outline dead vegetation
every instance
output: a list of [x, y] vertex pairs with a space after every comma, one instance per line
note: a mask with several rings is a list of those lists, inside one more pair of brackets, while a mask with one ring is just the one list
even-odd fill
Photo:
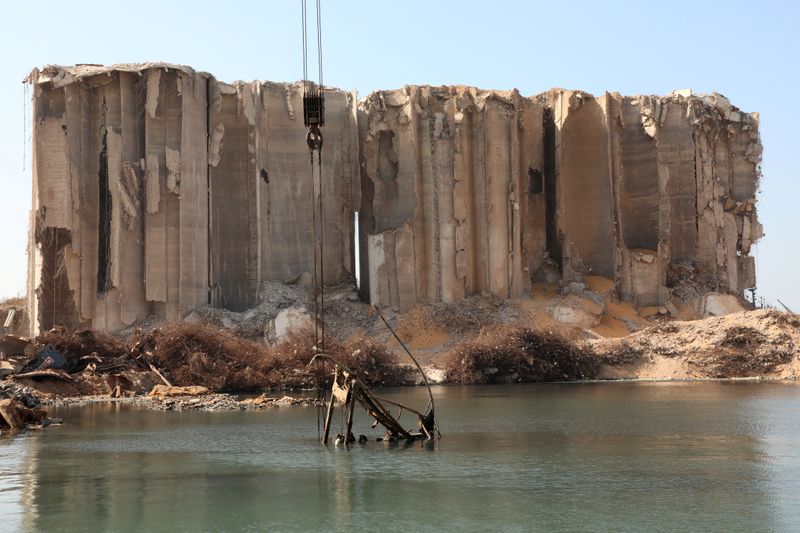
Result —
[[431, 325], [438, 327], [451, 334], [464, 334], [479, 331], [483, 328], [491, 326], [501, 322], [500, 316], [503, 306], [502, 300], [489, 297], [471, 297], [457, 303], [439, 303], [428, 306], [427, 315]]
[[536, 330], [526, 327], [494, 326], [483, 330], [476, 339], [463, 342], [455, 347], [446, 363], [448, 381], [456, 383], [469, 383], [567, 381], [593, 378], [597, 374], [598, 363], [593, 354], [576, 339], [554, 331]]
[[645, 349], [641, 346], [627, 341], [623, 338], [617, 342], [616, 350], [605, 352], [599, 356], [603, 364], [614, 366], [625, 365], [635, 363], [641, 359], [646, 353]]
[[64, 327], [58, 326], [35, 338], [33, 343], [34, 351], [38, 353], [42, 348], [49, 346], [61, 354], [65, 360], [64, 370], [69, 373], [75, 373], [83, 371], [88, 365], [93, 364], [96, 369], [102, 372], [109, 371], [127, 364], [120, 360], [128, 358], [124, 344], [118, 339], [108, 334], [93, 330], [82, 330], [71, 332]]
[[[173, 386], [202, 386], [217, 392], [231, 392], [264, 390], [274, 388], [309, 388], [330, 380], [332, 365], [309, 367], [308, 363], [314, 354], [314, 331], [300, 330], [286, 336], [285, 340], [273, 346], [241, 337], [230, 331], [209, 324], [181, 322], [172, 322], [148, 331], [138, 330], [125, 340], [104, 333], [91, 330], [70, 331], [62, 327], [57, 327], [31, 340], [22, 339], [16, 358], [24, 360], [13, 373], [15, 379], [39, 379], [44, 390], [53, 379], [60, 380], [64, 395], [104, 393], [118, 385], [124, 391], [136, 390], [131, 378], [150, 371], [157, 382], [163, 376]], [[368, 385], [395, 385], [401, 383], [404, 371], [391, 351], [382, 344], [363, 335], [356, 335], [345, 341], [327, 338], [326, 353], [354, 372]]]
[[[622, 338], [586, 339], [581, 330], [562, 328], [535, 329], [518, 321], [510, 326], [491, 322], [474, 334], [462, 334], [441, 361], [444, 383], [494, 383], [633, 378], [642, 377], [665, 379], [747, 377], [800, 377], [800, 316], [769, 310], [759, 310], [695, 321], [661, 323]], [[216, 393], [315, 387], [332, 376], [331, 362], [313, 367], [307, 366], [315, 352], [313, 331], [305, 329], [288, 334], [275, 346], [241, 337], [234, 332], [206, 323], [172, 322], [147, 331], [137, 330], [126, 339], [90, 330], [69, 331], [61, 326], [30, 340], [9, 335], [4, 338], [0, 363], [9, 381], [52, 396], [104, 394], [128, 395], [147, 391], [164, 376], [172, 386], [203, 386]], [[368, 385], [401, 385], [411, 377], [409, 370], [379, 338], [358, 333], [345, 341], [328, 336], [326, 352]], [[447, 333], [442, 324], [455, 327], [462, 314], [453, 308], [451, 314], [426, 313], [422, 319]]]
[[[128, 343], [145, 355], [147, 361], [159, 368], [172, 383], [179, 386], [200, 385], [215, 391], [238, 391], [259, 390], [273, 387], [282, 388], [309, 387], [316, 385], [320, 379], [320, 368], [307, 367], [314, 353], [314, 331], [301, 330], [288, 335], [285, 340], [272, 347], [239, 337], [230, 332], [211, 325], [176, 322], [155, 329], [146, 334], [138, 333]], [[363, 336], [356, 336], [345, 342], [327, 338], [326, 352], [359, 375], [368, 385], [397, 384], [400, 374], [394, 355], [380, 344]]]
[[770, 339], [763, 333], [751, 327], [743, 326], [734, 326], [725, 330], [723, 338], [717, 349], [712, 351], [707, 358], [707, 373], [713, 377], [742, 377], [765, 374], [774, 371], [777, 366], [790, 362], [794, 355], [794, 344], [789, 334], [780, 334], [774, 339]]

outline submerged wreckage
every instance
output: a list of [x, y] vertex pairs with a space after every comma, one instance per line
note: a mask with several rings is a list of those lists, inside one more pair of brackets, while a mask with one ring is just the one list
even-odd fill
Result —
[[[399, 338], [388, 322], [376, 307], [376, 310], [386, 326], [411, 359], [421, 375], [428, 392], [429, 400], [424, 413], [399, 403], [374, 395], [368, 388], [352, 371], [332, 357], [324, 353], [316, 354], [308, 365], [330, 361], [334, 364], [331, 392], [327, 404], [321, 440], [322, 444], [327, 444], [334, 413], [335, 403], [339, 403], [344, 412], [344, 422], [343, 433], [336, 435], [335, 444], [347, 444], [357, 441], [352, 432], [353, 416], [356, 403], [360, 404], [374, 420], [373, 428], [380, 423], [386, 430], [385, 438], [378, 440], [405, 440], [409, 441], [427, 439], [441, 436], [436, 422], [434, 400], [430, 385], [424, 372], [417, 361]], [[410, 412], [418, 417], [418, 427], [416, 431], [406, 429], [398, 422], [404, 410]], [[392, 415], [391, 411], [384, 404], [400, 408], [397, 416]], [[363, 434], [359, 440], [363, 440]]]

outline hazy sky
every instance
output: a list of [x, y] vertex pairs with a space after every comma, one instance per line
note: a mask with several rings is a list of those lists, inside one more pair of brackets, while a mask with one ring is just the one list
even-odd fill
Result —
[[[800, 83], [800, 9], [797, 2], [740, 1], [701, 2], [529, 1], [322, 1], [325, 84], [366, 94], [372, 90], [395, 88], [408, 84], [467, 84], [489, 89], [518, 89], [527, 96], [555, 87], [581, 89], [598, 95], [607, 90], [630, 94], [665, 94], [675, 89], [690, 88], [697, 92], [719, 91], [744, 111], [761, 112], [761, 133], [764, 146], [763, 176], [758, 210], [767, 235], [756, 248], [759, 293], [773, 303], [779, 298], [796, 311], [800, 310], [800, 193], [798, 174], [800, 107], [794, 99]], [[2, 219], [0, 234], [0, 297], [22, 294], [25, 286], [27, 226], [31, 195], [30, 148], [23, 113], [26, 97], [21, 81], [34, 66], [57, 64], [163, 61], [184, 64], [212, 73], [223, 81], [252, 80], [294, 81], [302, 77], [299, 0], [248, 2], [88, 1], [40, 2], [8, 1], [0, 9], [0, 50], [3, 63], [0, 73], [0, 215]]]

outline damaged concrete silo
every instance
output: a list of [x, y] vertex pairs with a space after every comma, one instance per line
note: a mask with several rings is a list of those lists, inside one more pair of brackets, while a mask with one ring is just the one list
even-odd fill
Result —
[[[308, 272], [312, 247], [305, 230], [311, 224], [308, 154], [294, 138], [303, 138], [304, 128], [293, 112], [301, 106], [300, 85], [248, 83], [224, 84], [208, 74], [173, 65], [141, 65], [53, 67], [33, 71], [28, 79], [34, 87], [33, 169], [34, 188], [29, 255], [29, 304], [33, 332], [59, 324], [116, 331], [151, 316], [162, 319], [178, 319], [197, 306], [212, 304], [240, 311], [254, 304], [262, 279], [289, 280]], [[337, 200], [326, 203], [325, 221], [329, 230], [325, 281], [332, 283], [352, 280], [352, 212], [353, 176], [357, 175], [356, 129], [352, 95], [330, 90], [330, 123], [324, 172], [326, 195]]]
[[540, 267], [545, 251], [545, 216], [543, 188], [543, 106], [514, 92], [483, 91], [462, 87], [408, 87], [401, 90], [372, 93], [361, 106], [361, 135], [363, 146], [361, 227], [368, 260], [362, 267], [362, 284], [368, 288], [370, 301], [406, 310], [419, 303], [452, 302], [474, 294], [489, 293], [500, 298], [519, 297], [530, 288], [530, 273]]
[[749, 256], [750, 245], [762, 235], [754, 210], [761, 152], [757, 115], [744, 114], [719, 95], [674, 94], [666, 97], [626, 97], [608, 93], [599, 97], [576, 91], [555, 90], [527, 99], [514, 92], [479, 91], [473, 88], [425, 86], [372, 94], [361, 104], [362, 172], [362, 245], [368, 253], [361, 272], [371, 302], [406, 310], [418, 303], [452, 302], [469, 295], [486, 293], [503, 298], [523, 295], [542, 267], [558, 266], [564, 283], [593, 275], [612, 279], [621, 298], [641, 306], [665, 305], [673, 296], [670, 270], [687, 262], [705, 279], [704, 290], [738, 293], [755, 285], [753, 258]]
[[[750, 247], [763, 234], [754, 209], [761, 153], [757, 115], [741, 112], [719, 94], [705, 96], [682, 92], [663, 97], [624, 97], [611, 92], [600, 96], [558, 89], [527, 98], [516, 91], [487, 91], [469, 87], [409, 86], [399, 90], [375, 92], [357, 104], [355, 94], [326, 88], [327, 117], [322, 161], [326, 284], [353, 283], [358, 248], [363, 299], [403, 312], [419, 304], [453, 302], [481, 293], [504, 299], [526, 296], [535, 281], [567, 283], [598, 275], [611, 280], [618, 296], [642, 308], [693, 296], [681, 287], [688, 267], [704, 291], [737, 293], [756, 284]], [[187, 67], [162, 64], [52, 67], [32, 71], [28, 81], [34, 86], [33, 171], [34, 189], [29, 250], [28, 302], [32, 333], [60, 324], [116, 331], [149, 318], [174, 320], [205, 304], [241, 312], [256, 305], [264, 281], [293, 281], [312, 271], [311, 223], [313, 195], [302, 114], [302, 85], [264, 82], [227, 84]], [[354, 214], [359, 211], [359, 234], [355, 235]]]

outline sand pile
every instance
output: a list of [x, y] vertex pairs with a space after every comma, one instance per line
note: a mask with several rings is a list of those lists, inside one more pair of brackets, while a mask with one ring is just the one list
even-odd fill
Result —
[[591, 342], [591, 346], [604, 363], [610, 365], [634, 365], [665, 358], [685, 361], [687, 377], [738, 377], [761, 376], [780, 371], [780, 367], [795, 360], [800, 353], [800, 317], [796, 315], [768, 309], [736, 313], [730, 315], [686, 322], [674, 321], [653, 326], [620, 339], [600, 339]]

